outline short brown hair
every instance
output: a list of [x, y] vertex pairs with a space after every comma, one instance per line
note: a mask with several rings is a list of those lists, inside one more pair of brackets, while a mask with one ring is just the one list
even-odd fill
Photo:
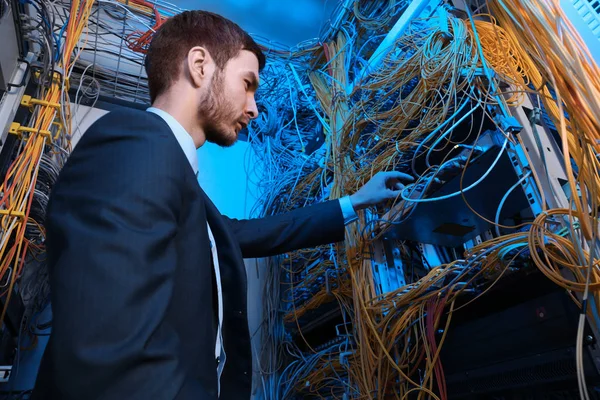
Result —
[[167, 20], [154, 35], [146, 55], [145, 64], [148, 80], [151, 102], [159, 95], [166, 91], [179, 77], [181, 61], [185, 59], [189, 50], [195, 46], [203, 46], [209, 51], [218, 68], [222, 70], [228, 61], [238, 55], [241, 50], [248, 50], [255, 54], [259, 63], [259, 70], [263, 70], [265, 63], [265, 56], [256, 42], [252, 39], [250, 35], [233, 22], [217, 14], [198, 10], [186, 11]]

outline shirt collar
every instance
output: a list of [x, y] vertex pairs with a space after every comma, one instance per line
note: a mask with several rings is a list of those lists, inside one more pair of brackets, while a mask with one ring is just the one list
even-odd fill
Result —
[[168, 124], [179, 144], [186, 156], [195, 174], [198, 174], [198, 162], [197, 149], [191, 136], [179, 122], [175, 118], [165, 111], [154, 107], [149, 107], [146, 111], [154, 113], [160, 117]]

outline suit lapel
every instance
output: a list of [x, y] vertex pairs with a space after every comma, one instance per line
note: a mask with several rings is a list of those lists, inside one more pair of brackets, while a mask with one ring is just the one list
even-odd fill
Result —
[[[241, 299], [245, 305], [246, 301], [245, 295], [246, 291], [246, 273], [239, 245], [232, 232], [216, 207], [204, 191], [200, 188], [204, 201], [207, 219], [215, 238], [220, 266], [220, 272], [223, 289], [223, 294], [225, 299], [229, 298], [229, 302], [231, 302], [231, 297], [242, 293], [240, 290], [243, 290], [243, 299]], [[237, 298], [233, 301], [237, 304]], [[227, 304], [224, 309], [227, 310]]]

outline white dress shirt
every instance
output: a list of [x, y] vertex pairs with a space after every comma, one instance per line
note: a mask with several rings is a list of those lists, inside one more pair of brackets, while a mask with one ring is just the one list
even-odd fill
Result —
[[[220, 392], [220, 377], [224, 367], [226, 359], [222, 338], [223, 314], [223, 300], [219, 266], [218, 254], [214, 237], [210, 227], [207, 222], [207, 227], [211, 246], [211, 250], [217, 288], [218, 308], [218, 318], [217, 337], [215, 347], [215, 357], [217, 361], [218, 387]], [[146, 110], [155, 114], [162, 118], [168, 125], [171, 129], [180, 146], [185, 154], [195, 175], [198, 176], [198, 162], [197, 149], [191, 136], [179, 122], [172, 116], [168, 113], [155, 107], [151, 107]], [[355, 221], [358, 217], [351, 203], [349, 195], [339, 199], [340, 206], [343, 214], [345, 224]]]

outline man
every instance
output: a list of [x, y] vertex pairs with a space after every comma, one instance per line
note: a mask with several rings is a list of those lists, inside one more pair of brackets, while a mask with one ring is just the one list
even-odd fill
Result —
[[47, 248], [52, 292], [53, 330], [40, 370], [33, 398], [65, 400], [122, 399], [158, 400], [249, 399], [251, 384], [251, 355], [246, 313], [246, 282], [243, 257], [264, 257], [344, 239], [344, 219], [353, 219], [354, 211], [397, 196], [403, 174], [395, 173], [378, 174], [353, 196], [263, 219], [239, 221], [222, 216], [197, 183], [196, 149], [208, 141], [227, 147], [235, 142], [239, 133], [258, 113], [254, 97], [265, 58], [255, 41], [235, 24], [215, 14], [193, 10], [171, 18], [158, 31], [148, 51], [146, 67], [153, 106], [145, 112], [130, 109], [109, 113], [88, 129], [71, 156], [54, 188], [47, 214]]

